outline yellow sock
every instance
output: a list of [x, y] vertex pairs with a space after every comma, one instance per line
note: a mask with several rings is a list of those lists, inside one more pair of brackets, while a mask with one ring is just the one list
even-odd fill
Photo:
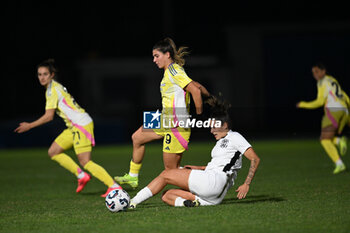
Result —
[[107, 172], [104, 168], [90, 160], [84, 167], [84, 169], [90, 172], [91, 174], [102, 182], [109, 187], [113, 186], [115, 182], [114, 181], [113, 179]]
[[135, 163], [132, 161], [130, 161], [130, 168], [129, 173], [131, 173], [137, 175], [138, 175], [142, 166], [142, 163]]
[[62, 154], [58, 154], [51, 157], [51, 159], [57, 162], [63, 167], [68, 170], [75, 175], [78, 176], [79, 171], [81, 171], [80, 167], [75, 163], [73, 159], [64, 153], [60, 153]]
[[322, 139], [321, 142], [322, 145], [328, 155], [335, 164], [339, 159], [340, 158], [336, 147], [330, 139]]

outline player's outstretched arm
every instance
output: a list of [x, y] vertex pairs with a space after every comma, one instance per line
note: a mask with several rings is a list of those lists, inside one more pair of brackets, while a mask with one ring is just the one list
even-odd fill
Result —
[[49, 122], [53, 120], [54, 117], [55, 109], [47, 109], [45, 112], [45, 114], [35, 121], [31, 122], [32, 123], [24, 122], [20, 123], [18, 127], [13, 131], [17, 133], [22, 133], [30, 130], [31, 129]]
[[251, 183], [257, 169], [259, 165], [260, 161], [260, 159], [252, 148], [250, 148], [252, 147], [248, 148], [244, 154], [246, 158], [248, 158], [251, 162], [250, 167], [247, 178], [246, 179], [243, 185], [239, 186], [236, 192], [238, 192], [237, 197], [238, 199], [242, 199], [245, 198], [249, 190], [249, 186]]
[[204, 86], [199, 83], [195, 81], [192, 81], [194, 85], [198, 87], [200, 89], [201, 93], [202, 96], [206, 97], [210, 97], [210, 93], [208, 91]]
[[315, 100], [311, 101], [301, 101], [296, 104], [296, 107], [299, 108], [313, 109], [321, 107], [325, 104], [326, 98], [326, 91], [324, 87], [322, 86], [320, 87], [318, 87], [318, 92], [317, 97]]
[[196, 109], [196, 113], [199, 115], [202, 114], [203, 110], [203, 101], [201, 95], [201, 89], [196, 85], [194, 81], [191, 81], [185, 88], [185, 90], [191, 93]]

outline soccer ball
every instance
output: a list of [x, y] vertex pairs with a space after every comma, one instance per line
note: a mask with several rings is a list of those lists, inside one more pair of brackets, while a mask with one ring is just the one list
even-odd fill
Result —
[[130, 197], [128, 193], [124, 190], [117, 189], [115, 190], [110, 191], [106, 197], [105, 202], [106, 206], [111, 212], [115, 212], [124, 211], [128, 209], [130, 201]]

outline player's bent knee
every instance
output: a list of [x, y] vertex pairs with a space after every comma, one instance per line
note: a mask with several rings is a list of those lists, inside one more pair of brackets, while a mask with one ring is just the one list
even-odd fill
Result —
[[52, 151], [50, 147], [48, 150], [48, 155], [49, 157], [53, 157], [54, 156]]
[[175, 175], [173, 172], [173, 171], [177, 169], [165, 169], [165, 171], [164, 169], [160, 175], [165, 181], [168, 184], [173, 182], [175, 178], [174, 179]]
[[89, 152], [85, 153], [82, 153], [78, 155], [77, 155], [79, 162], [79, 163], [83, 168], [90, 160], [91, 162], [91, 157], [89, 153]]
[[134, 145], [140, 145], [141, 143], [140, 142], [140, 138], [139, 131], [135, 131], [132, 135], [131, 138]]
[[83, 167], [90, 161], [88, 160], [79, 160], [79, 164]]
[[165, 178], [166, 176], [166, 170], [163, 170], [159, 175], [159, 177]]
[[159, 177], [160, 176], [165, 179], [168, 179], [169, 177], [169, 168], [168, 170], [164, 170], [160, 173]]
[[131, 137], [132, 142], [134, 142], [135, 141], [137, 136], [136, 133], [137, 132], [134, 132]]
[[165, 170], [170, 170], [180, 168], [176, 165], [178, 164], [165, 164], [164, 167], [165, 165]]
[[163, 202], [169, 205], [174, 205], [173, 202], [174, 202], [173, 198], [174, 200], [174, 197], [171, 192], [171, 190], [168, 190], [164, 192], [161, 198]]
[[48, 149], [48, 153], [49, 157], [52, 157], [60, 153], [59, 152], [59, 151], [53, 147], [51, 147]]
[[55, 141], [50, 147], [48, 150], [48, 153], [49, 157], [52, 157], [59, 154], [64, 152], [64, 149], [59, 146]]

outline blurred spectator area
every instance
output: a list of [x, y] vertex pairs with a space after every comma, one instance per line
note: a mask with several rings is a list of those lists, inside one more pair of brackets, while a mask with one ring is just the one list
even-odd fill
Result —
[[[211, 39], [207, 42], [204, 36], [199, 42], [193, 37], [188, 39], [189, 44], [198, 45], [186, 60], [185, 70], [189, 77], [203, 84], [213, 94], [221, 93], [232, 104], [231, 115], [234, 129], [252, 137], [256, 135], [279, 137], [283, 135], [315, 135], [319, 134], [322, 109], [314, 110], [297, 110], [294, 105], [301, 100], [313, 100], [316, 96], [316, 84], [311, 74], [311, 65], [320, 61], [325, 64], [329, 73], [335, 77], [346, 92], [350, 95], [350, 25], [348, 21], [319, 21], [268, 23], [250, 22], [229, 24], [222, 28], [219, 35], [208, 35]], [[117, 54], [114, 58], [101, 56], [72, 58], [65, 64], [63, 59], [57, 56], [64, 74], [60, 80], [94, 119], [97, 143], [130, 142], [131, 133], [142, 125], [142, 111], [161, 109], [160, 82], [163, 76], [163, 70], [159, 70], [148, 53], [133, 57], [124, 57]], [[10, 97], [4, 102], [2, 120], [0, 127], [0, 147], [8, 147], [26, 145], [48, 145], [64, 127], [60, 119], [22, 135], [14, 135], [13, 130], [19, 122], [34, 120], [42, 114], [44, 101], [42, 87], [32, 80], [22, 79], [23, 85], [17, 85], [15, 79], [6, 79], [9, 83], [7, 92]], [[209, 134], [195, 131], [191, 140], [206, 139]], [[25, 78], [24, 68], [33, 75], [33, 71], [25, 67], [15, 72], [19, 72]], [[16, 108], [21, 101], [21, 108]], [[208, 51], [218, 51], [205, 53], [209, 47]], [[28, 91], [28, 87], [35, 89]]]

